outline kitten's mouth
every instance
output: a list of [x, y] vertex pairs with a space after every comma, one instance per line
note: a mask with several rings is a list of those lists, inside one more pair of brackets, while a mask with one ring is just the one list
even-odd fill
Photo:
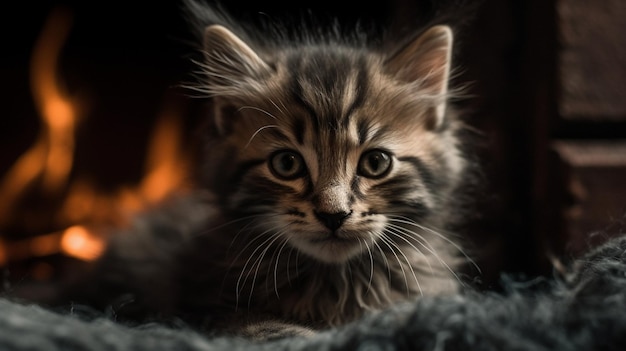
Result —
[[311, 237], [306, 238], [300, 237], [292, 242], [300, 251], [320, 261], [333, 264], [340, 264], [350, 259], [359, 253], [362, 249], [364, 239], [359, 237], [356, 233], [352, 234], [344, 232], [339, 233], [321, 232], [314, 233], [310, 233]]
[[311, 239], [310, 242], [315, 244], [332, 243], [350, 244], [359, 242], [359, 238], [350, 237], [348, 238], [344, 237], [340, 237], [334, 234], [319, 238]]

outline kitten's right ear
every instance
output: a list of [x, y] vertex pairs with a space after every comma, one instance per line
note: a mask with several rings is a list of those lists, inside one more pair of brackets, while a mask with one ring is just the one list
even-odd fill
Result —
[[203, 68], [209, 80], [210, 88], [214, 95], [231, 96], [249, 92], [258, 86], [258, 81], [269, 74], [271, 70], [270, 66], [242, 40], [226, 28], [220, 25], [211, 25], [204, 30], [204, 54], [205, 60]]

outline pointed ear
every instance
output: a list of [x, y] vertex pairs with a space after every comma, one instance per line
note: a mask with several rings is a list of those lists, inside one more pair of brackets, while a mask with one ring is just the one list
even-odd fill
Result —
[[204, 36], [204, 51], [205, 61], [203, 68], [209, 79], [210, 89], [217, 95], [228, 95], [244, 93], [255, 86], [258, 81], [269, 74], [271, 70], [269, 65], [260, 58], [258, 54], [239, 38], [226, 28], [220, 25], [211, 25], [205, 29]]
[[445, 97], [448, 91], [448, 83], [450, 72], [453, 35], [449, 26], [439, 25], [431, 28], [405, 46], [386, 61], [385, 67], [389, 73], [398, 79], [410, 83], [417, 83], [421, 93], [432, 95], [435, 99], [434, 112], [435, 116], [434, 127], [439, 126], [443, 121], [445, 115], [446, 101]]

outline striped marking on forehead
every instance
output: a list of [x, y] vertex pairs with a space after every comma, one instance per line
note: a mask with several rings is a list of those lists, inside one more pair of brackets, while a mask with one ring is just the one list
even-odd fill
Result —
[[[305, 109], [309, 115], [312, 127], [318, 132], [325, 129], [337, 130], [341, 127], [346, 128], [354, 111], [363, 104], [367, 92], [368, 78], [366, 62], [363, 57], [353, 57], [349, 55], [324, 51], [321, 50], [312, 54], [293, 57], [288, 63], [292, 77], [290, 85], [290, 90], [293, 99]], [[306, 128], [308, 123], [295, 123], [299, 128]], [[303, 136], [305, 132], [297, 129], [296, 136]]]

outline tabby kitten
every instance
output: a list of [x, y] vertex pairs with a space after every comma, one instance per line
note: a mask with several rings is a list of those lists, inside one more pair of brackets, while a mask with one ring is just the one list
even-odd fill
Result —
[[468, 167], [459, 135], [463, 123], [447, 108], [453, 35], [449, 26], [433, 26], [393, 51], [383, 51], [356, 36], [342, 37], [336, 31], [290, 34], [273, 25], [260, 32], [247, 31], [214, 10], [189, 1], [189, 7], [203, 26], [203, 61], [198, 63], [200, 79], [191, 88], [210, 101], [206, 149], [198, 191], [176, 200], [163, 211], [140, 218], [128, 234], [116, 236], [98, 265], [98, 284], [88, 284], [96, 295], [132, 293], [134, 304], [148, 310], [188, 317], [200, 316], [211, 329], [221, 327], [258, 338], [290, 334], [309, 334], [314, 329], [340, 325], [400, 301], [428, 295], [455, 293], [461, 284], [456, 272], [465, 259], [460, 248], [445, 231], [455, 214], [454, 206]]

